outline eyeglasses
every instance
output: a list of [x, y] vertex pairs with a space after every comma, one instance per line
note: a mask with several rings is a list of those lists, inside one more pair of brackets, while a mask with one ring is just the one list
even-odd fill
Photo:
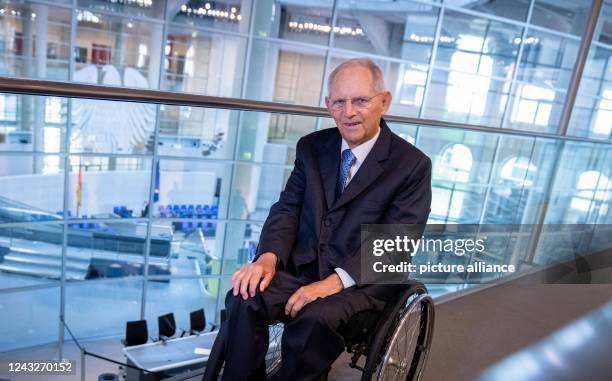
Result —
[[353, 107], [361, 109], [368, 108], [372, 104], [372, 100], [376, 97], [385, 93], [379, 93], [371, 97], [362, 96], [358, 97], [351, 98], [337, 99], [331, 101], [331, 109], [338, 111], [344, 109], [346, 106], [347, 101], [350, 101]]

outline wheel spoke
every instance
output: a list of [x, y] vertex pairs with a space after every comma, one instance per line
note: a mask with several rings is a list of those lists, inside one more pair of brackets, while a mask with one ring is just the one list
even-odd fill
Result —
[[389, 340], [386, 353], [383, 357], [379, 368], [378, 381], [387, 381], [406, 380], [412, 368], [415, 357], [416, 351], [420, 350], [418, 341], [420, 333], [426, 328], [426, 317], [423, 310], [423, 304], [416, 302], [408, 305], [400, 316], [399, 321], [392, 336]]

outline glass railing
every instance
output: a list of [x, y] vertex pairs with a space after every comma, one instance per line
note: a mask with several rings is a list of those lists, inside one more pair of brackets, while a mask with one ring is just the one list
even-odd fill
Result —
[[[20, 92], [37, 93], [33, 95], [4, 93], [0, 97], [12, 97], [14, 108], [0, 124], [0, 300], [20, 299], [41, 307], [35, 315], [22, 308], [3, 310], [3, 321], [33, 327], [57, 318], [57, 305], [43, 303], [49, 293], [65, 287], [66, 320], [80, 338], [121, 334], [125, 321], [169, 311], [188, 317], [188, 311], [204, 305], [209, 316], [216, 316], [231, 275], [240, 266], [252, 260], [269, 207], [276, 201], [292, 169], [297, 139], [311, 132], [335, 126], [324, 109], [180, 94], [64, 84], [53, 88], [35, 87], [33, 81], [24, 81]], [[578, 224], [597, 226], [612, 224], [610, 209], [612, 201], [612, 143], [586, 139], [392, 116], [388, 117], [391, 130], [426, 153], [433, 162], [433, 201], [429, 224], [503, 224], [507, 225]], [[508, 246], [496, 245], [487, 255], [498, 263], [528, 263], [529, 267], [550, 263], [556, 252], [542, 238], [543, 255], [531, 249], [529, 257], [519, 257]], [[0, 337], [0, 351], [47, 342], [50, 336], [12, 328]], [[432, 287], [447, 292], [473, 284], [473, 280], [465, 279]], [[92, 317], [107, 310], [111, 304], [113, 313], [101, 321]], [[43, 113], [49, 102], [57, 105], [54, 116]], [[28, 340], [17, 340], [25, 331]]]

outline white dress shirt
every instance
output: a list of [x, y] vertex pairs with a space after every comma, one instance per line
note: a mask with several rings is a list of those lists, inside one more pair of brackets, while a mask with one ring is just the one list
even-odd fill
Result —
[[[349, 170], [349, 174], [346, 181], [345, 187], [349, 184], [351, 180], [355, 175], [375, 144], [380, 134], [380, 128], [374, 137], [358, 146], [351, 149], [355, 159]], [[346, 271], [341, 268], [335, 268], [335, 271], [340, 278], [344, 288], [347, 288], [356, 285], [355, 281]], [[349, 149], [349, 145], [343, 138], [340, 153], [344, 152], [345, 149]]]

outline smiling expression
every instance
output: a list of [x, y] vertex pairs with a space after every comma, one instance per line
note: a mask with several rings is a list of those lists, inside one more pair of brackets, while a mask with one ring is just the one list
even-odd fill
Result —
[[[381, 93], [376, 91], [374, 79], [370, 70], [362, 66], [348, 66], [337, 73], [329, 90], [329, 95], [325, 100], [327, 108], [334, 119], [341, 135], [352, 149], [374, 137], [379, 130], [381, 116], [388, 110], [391, 100], [391, 95], [387, 90]], [[347, 100], [343, 108], [339, 110], [331, 108], [333, 101], [340, 99], [352, 99], [360, 97], [372, 98], [370, 104], [366, 107], [355, 107], [352, 102]]]

